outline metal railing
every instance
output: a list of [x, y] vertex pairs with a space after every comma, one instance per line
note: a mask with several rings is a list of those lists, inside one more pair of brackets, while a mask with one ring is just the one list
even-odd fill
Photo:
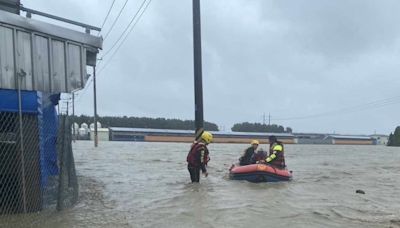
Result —
[[57, 16], [42, 12], [24, 7], [21, 4], [20, 9], [20, 10], [24, 11], [27, 13], [27, 17], [29, 17], [30, 18], [32, 14], [33, 14], [45, 17], [56, 20], [71, 24], [85, 28], [86, 32], [86, 33], [90, 33], [90, 30], [101, 31], [101, 28], [78, 22], [72, 20]]

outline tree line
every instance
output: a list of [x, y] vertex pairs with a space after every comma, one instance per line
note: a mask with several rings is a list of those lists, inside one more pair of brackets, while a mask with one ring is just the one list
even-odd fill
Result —
[[[137, 117], [129, 117], [125, 116], [121, 117], [105, 116], [103, 117], [98, 117], [98, 122], [100, 122], [102, 126], [106, 128], [111, 127], [117, 127], [140, 128], [167, 129], [186, 130], [195, 130], [195, 122], [192, 120], [185, 120], [173, 119], [159, 118]], [[84, 123], [88, 124], [93, 123], [93, 116], [82, 115], [73, 117], [73, 122], [80, 124]], [[219, 131], [218, 126], [214, 123], [209, 122], [205, 121], [204, 126], [205, 130], [214, 131]]]
[[400, 126], [399, 126], [395, 129], [394, 133], [390, 133], [388, 141], [387, 146], [400, 146]]
[[258, 123], [254, 123], [244, 122], [243, 123], [239, 123], [235, 124], [234, 125], [231, 129], [232, 131], [237, 132], [263, 132], [282, 133], [291, 133], [293, 132], [292, 128], [288, 127], [286, 127], [286, 129], [282, 126], [274, 124], [270, 125]]
[[[116, 116], [98, 116], [98, 120], [104, 128], [113, 127], [141, 128], [162, 129], [189, 130], [195, 130], [195, 122], [192, 120], [186, 120], [174, 119], [160, 118], [138, 117], [130, 117], [124, 116], [120, 117]], [[232, 131], [237, 132], [262, 132], [285, 133], [292, 133], [292, 129], [290, 127], [286, 127], [286, 129], [282, 126], [274, 124], [270, 125], [263, 124], [259, 123], [253, 123], [246, 122], [242, 123], [236, 123], [231, 129]], [[80, 125], [84, 123], [88, 124], [93, 123], [93, 116], [82, 115], [78, 116], [72, 117], [74, 122]], [[214, 131], [219, 131], [217, 124], [205, 121], [204, 126], [205, 124], [205, 130]]]

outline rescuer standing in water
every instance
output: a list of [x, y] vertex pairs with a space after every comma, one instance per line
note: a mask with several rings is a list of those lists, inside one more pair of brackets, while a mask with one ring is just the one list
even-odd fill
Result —
[[199, 182], [200, 180], [200, 169], [206, 178], [208, 175], [206, 167], [209, 160], [209, 152], [207, 146], [208, 144], [212, 142], [213, 136], [210, 132], [204, 131], [201, 135], [200, 140], [193, 143], [189, 152], [187, 156], [188, 168], [189, 174], [190, 172], [190, 177], [192, 182]]

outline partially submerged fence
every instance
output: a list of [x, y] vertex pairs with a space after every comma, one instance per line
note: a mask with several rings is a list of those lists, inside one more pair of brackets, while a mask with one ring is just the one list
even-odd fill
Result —
[[71, 144], [72, 135], [71, 126], [68, 116], [58, 116], [55, 109], [55, 103], [59, 99], [34, 91], [0, 90], [0, 220], [0, 227], [31, 227], [47, 218], [42, 214], [62, 210], [71, 206], [78, 201], [78, 185], [73, 154]]

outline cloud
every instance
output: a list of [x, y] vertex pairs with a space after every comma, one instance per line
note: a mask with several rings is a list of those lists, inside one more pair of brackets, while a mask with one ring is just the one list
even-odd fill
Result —
[[[227, 128], [239, 121], [261, 122], [263, 113], [271, 113], [272, 118], [294, 117], [327, 112], [397, 95], [399, 86], [400, 30], [398, 26], [400, 1], [335, 1], [321, 0], [308, 1], [236, 0], [214, 1], [201, 1], [204, 100], [205, 118]], [[98, 78], [99, 114], [104, 115], [125, 115], [194, 119], [192, 15], [191, 1], [153, 1], [143, 17], [110, 64]], [[291, 127], [296, 131], [319, 132], [371, 133], [375, 130], [386, 134], [399, 124], [396, 113], [400, 111], [399, 104], [378, 108], [311, 119], [276, 122]], [[112, 1], [64, 1], [60, 2], [39, 0], [25, 3], [32, 8], [91, 24], [100, 25]], [[129, 2], [114, 30], [103, 46], [106, 52], [122, 31], [141, 2]], [[90, 88], [80, 99], [77, 109], [80, 113], [92, 113], [92, 92]], [[124, 1], [118, 1], [110, 18], [114, 18]], [[107, 22], [104, 31], [108, 29], [111, 22]]]

